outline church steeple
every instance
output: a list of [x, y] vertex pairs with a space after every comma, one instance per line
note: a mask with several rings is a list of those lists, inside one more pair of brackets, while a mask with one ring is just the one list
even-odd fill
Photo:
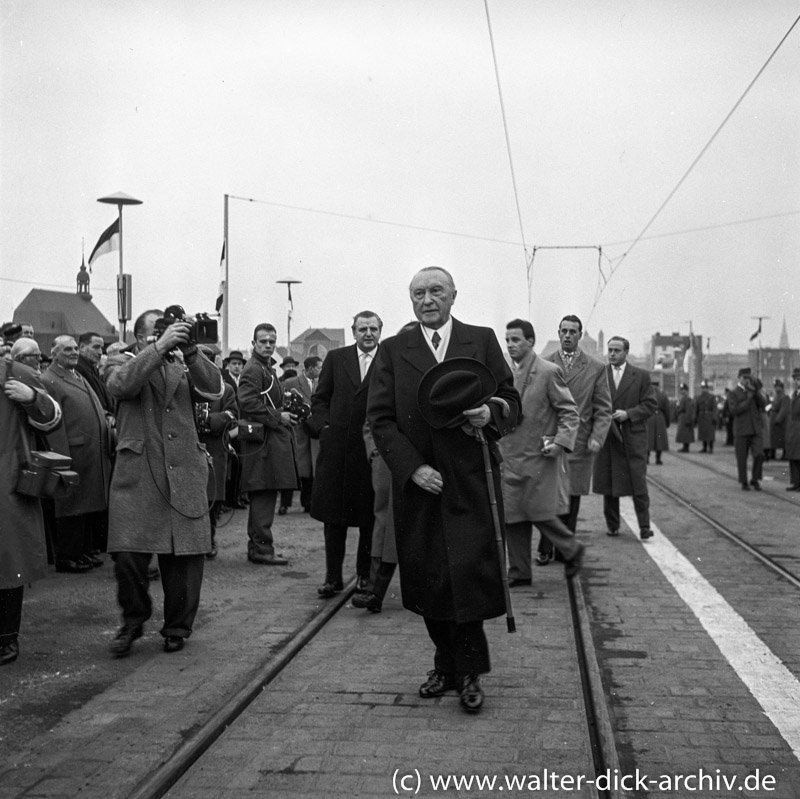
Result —
[[85, 264], [85, 257], [83, 241], [82, 242], [82, 262], [77, 275], [77, 294], [83, 299], [88, 301], [92, 299], [92, 296], [90, 292], [90, 277]]
[[779, 349], [788, 349], [790, 348], [786, 326], [786, 321], [784, 315], [782, 328], [780, 336], [779, 345]]

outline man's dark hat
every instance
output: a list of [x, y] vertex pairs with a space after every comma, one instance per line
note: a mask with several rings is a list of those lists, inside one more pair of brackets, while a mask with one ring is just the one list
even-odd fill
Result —
[[775, 388], [784, 388], [784, 382], [779, 378], [775, 378], [773, 384]]
[[288, 366], [295, 366], [299, 365], [299, 362], [295, 360], [290, 356], [287, 356], [280, 365], [282, 369]]
[[228, 363], [232, 360], [238, 360], [243, 362], [246, 362], [242, 352], [237, 350], [232, 350], [229, 355], [227, 359]]
[[460, 357], [445, 360], [428, 370], [423, 377], [418, 388], [418, 405], [424, 419], [434, 430], [457, 426], [465, 422], [464, 411], [480, 406], [489, 400], [497, 390], [497, 382], [491, 370], [483, 363], [472, 358]]
[[792, 372], [792, 377], [800, 377], [800, 368], [795, 367]]
[[743, 367], [738, 370], [737, 376], [740, 377], [746, 375], [750, 375], [751, 373], [751, 368], [749, 367]]

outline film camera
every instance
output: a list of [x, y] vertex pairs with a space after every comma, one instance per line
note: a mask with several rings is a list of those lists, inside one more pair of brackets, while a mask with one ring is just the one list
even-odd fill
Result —
[[171, 305], [166, 308], [163, 317], [156, 319], [153, 334], [156, 339], [160, 338], [169, 326], [177, 322], [187, 322], [191, 324], [189, 345], [206, 344], [215, 344], [218, 339], [218, 328], [216, 320], [211, 319], [207, 313], [199, 313], [193, 318], [188, 316], [181, 305]]
[[282, 410], [287, 411], [296, 417], [298, 421], [302, 421], [308, 418], [311, 412], [311, 406], [305, 399], [302, 393], [296, 388], [284, 389], [282, 406]]

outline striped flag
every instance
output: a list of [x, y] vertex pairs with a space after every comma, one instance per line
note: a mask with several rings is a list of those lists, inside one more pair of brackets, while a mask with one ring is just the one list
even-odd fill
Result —
[[223, 241], [222, 251], [220, 263], [220, 279], [218, 295], [216, 302], [216, 311], [219, 313], [223, 305], [226, 279], [225, 281], [226, 273], [226, 241]]
[[119, 250], [119, 242], [120, 238], [119, 231], [119, 218], [117, 218], [101, 235], [91, 253], [88, 262], [91, 271], [91, 267], [94, 261], [101, 256], [114, 250]]

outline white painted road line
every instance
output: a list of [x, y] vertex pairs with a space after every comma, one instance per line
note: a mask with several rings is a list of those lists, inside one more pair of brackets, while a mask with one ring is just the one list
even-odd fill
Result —
[[[656, 525], [651, 524], [655, 536], [642, 542], [645, 550], [691, 610], [788, 744], [796, 757], [800, 760], [800, 683], [740, 616], [715, 589], [663, 534]], [[620, 510], [622, 518], [638, 538], [638, 526], [631, 498], [622, 498]]]

